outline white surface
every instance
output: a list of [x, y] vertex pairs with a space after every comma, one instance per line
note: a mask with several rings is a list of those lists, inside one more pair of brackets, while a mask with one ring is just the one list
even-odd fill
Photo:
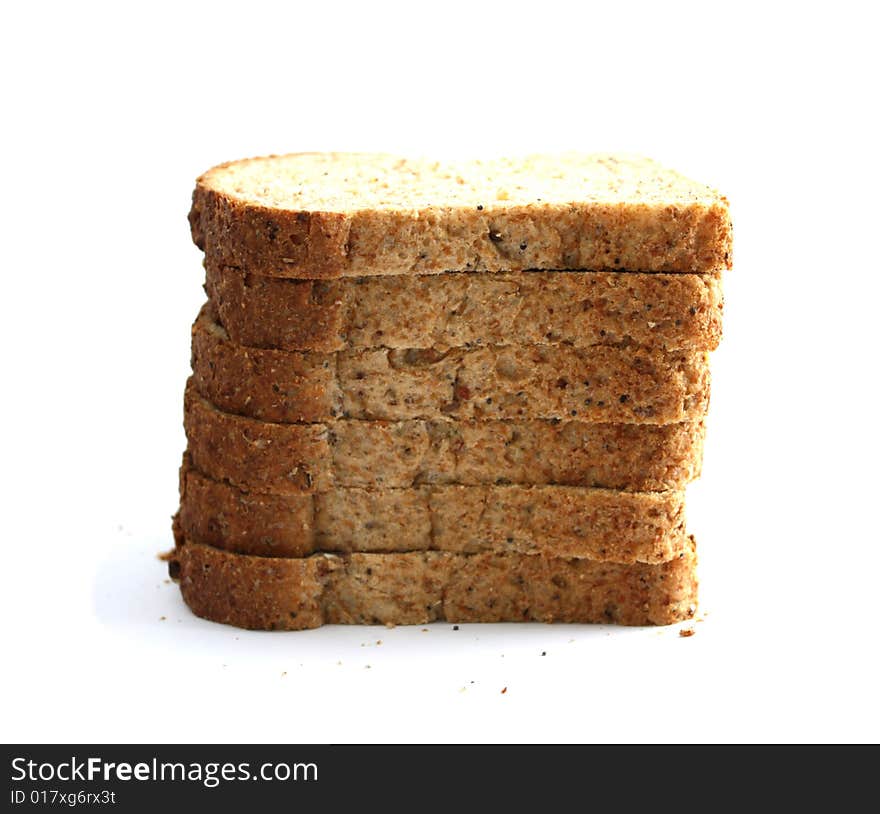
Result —
[[[724, 5], [714, 4], [403, 4], [249, 4], [237, 13], [219, 3], [133, 8], [125, 4], [17, 4], [6, 9], [0, 44], [4, 89], [2, 142], [3, 342], [4, 668], [0, 674], [4, 739], [29, 741], [878, 740], [877, 333], [880, 262], [878, 258], [877, 54], [869, 3]], [[200, 622], [185, 610], [154, 554], [168, 546], [182, 436], [181, 394], [188, 367], [189, 324], [201, 300], [200, 256], [189, 240], [186, 216], [194, 176], [214, 163], [246, 155], [312, 148], [483, 155], [569, 148], [646, 153], [721, 188], [733, 203], [737, 268], [727, 277], [726, 338], [714, 358], [714, 386], [703, 480], [689, 490], [689, 523], [702, 542], [703, 620], [686, 640], [675, 631], [536, 626], [329, 629], [290, 635], [253, 634]]]

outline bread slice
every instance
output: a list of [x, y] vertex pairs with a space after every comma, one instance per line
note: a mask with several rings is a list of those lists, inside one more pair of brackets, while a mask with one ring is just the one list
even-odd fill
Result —
[[539, 344], [570, 344], [576, 347], [619, 344], [670, 350], [715, 350], [721, 337], [723, 300], [720, 274], [648, 274], [617, 272], [518, 272], [493, 274], [453, 273], [422, 276], [389, 276], [328, 281], [294, 280], [255, 275], [232, 267], [206, 264], [206, 287], [213, 315], [237, 344], [256, 347], [327, 352], [377, 347], [400, 348], [444, 348], [474, 345]]
[[265, 422], [220, 411], [189, 386], [186, 390], [184, 420], [193, 465], [208, 476], [257, 492], [287, 494], [326, 492], [338, 487], [403, 488], [429, 483], [482, 484], [554, 484], [651, 491], [680, 488], [699, 474], [705, 426], [700, 421], [667, 425], [635, 424], [603, 424], [539, 420], [454, 422], [413, 420], [396, 422], [339, 420], [322, 424], [285, 424]]
[[180, 535], [168, 571], [178, 580], [184, 601], [197, 616], [243, 628], [267, 630], [301, 630], [327, 624], [424, 624], [435, 621], [464, 622], [542, 621], [547, 622], [613, 623], [629, 625], [667, 624], [692, 618], [696, 609], [696, 553], [693, 538], [679, 558], [657, 565], [622, 565], [585, 560], [496, 553], [468, 554], [429, 552], [382, 554], [317, 555], [294, 559], [266, 558], [235, 554], [186, 540]]
[[197, 180], [190, 217], [193, 239], [211, 261], [270, 276], [304, 278], [436, 273], [449, 270], [494, 271], [537, 269], [579, 269], [711, 273], [731, 266], [731, 229], [727, 201], [715, 191], [647, 159], [608, 155], [531, 156], [523, 159], [442, 163], [380, 155], [328, 153], [274, 156], [235, 161], [211, 169]]
[[560, 486], [428, 486], [400, 489], [341, 488], [320, 494], [277, 495], [246, 492], [201, 474], [185, 458], [181, 473], [179, 524], [186, 538], [238, 553], [297, 558], [316, 552], [397, 552], [431, 550], [471, 553], [484, 551], [576, 557], [617, 562], [662, 562], [676, 557], [686, 546], [683, 491], [644, 493]]
[[199, 393], [227, 412], [280, 423], [327, 421], [338, 417], [395, 421], [415, 418], [494, 419], [548, 418], [610, 423], [670, 423], [701, 418], [708, 408], [710, 385], [708, 354], [703, 351], [652, 351], [602, 346], [575, 348], [566, 345], [502, 346], [448, 349], [371, 349], [324, 354], [243, 347], [233, 342], [203, 311], [193, 326], [192, 353], [193, 381]]

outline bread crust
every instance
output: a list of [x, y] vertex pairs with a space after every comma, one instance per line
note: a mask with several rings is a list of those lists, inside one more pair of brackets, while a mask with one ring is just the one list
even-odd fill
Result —
[[464, 622], [518, 622], [529, 621], [663, 625], [692, 618], [696, 609], [696, 550], [692, 537], [687, 550], [674, 560], [657, 565], [624, 565], [587, 560], [497, 553], [465, 554], [432, 551], [390, 554], [358, 553], [345, 555], [319, 554], [304, 558], [267, 558], [236, 554], [188, 541], [180, 533], [169, 571], [178, 578], [183, 599], [198, 617], [250, 629], [273, 630], [301, 630], [327, 624], [424, 624], [435, 621]]
[[386, 553], [431, 550], [465, 553], [491, 552], [548, 555], [625, 563], [669, 561], [686, 549], [684, 491], [645, 493], [561, 486], [427, 486], [403, 489], [341, 489], [309, 495], [276, 495], [247, 492], [204, 476], [185, 458], [181, 473], [181, 498], [178, 522], [185, 538], [233, 552], [270, 557], [303, 557], [318, 551]]
[[603, 424], [525, 419], [518, 421], [336, 421], [323, 424], [290, 424], [270, 423], [223, 412], [200, 396], [192, 383], [186, 388], [184, 422], [193, 466], [210, 477], [257, 493], [302, 494], [344, 487], [377, 488], [402, 488], [435, 483], [471, 485], [501, 483], [588, 486], [639, 491], [660, 491], [680, 488], [699, 475], [705, 426], [699, 421], [663, 425], [643, 424]]
[[414, 276], [387, 276], [329, 281], [295, 280], [262, 276], [231, 267], [206, 264], [206, 286], [212, 315], [236, 344], [253, 347], [327, 352], [367, 348], [446, 348], [479, 345], [533, 344], [618, 345], [671, 350], [715, 350], [721, 337], [723, 300], [720, 274], [649, 274], [618, 272], [518, 272], [490, 274], [460, 273]]
[[727, 202], [721, 195], [647, 159], [612, 156], [535, 156], [509, 161], [459, 163], [453, 166], [384, 156], [332, 154], [297, 154], [233, 161], [211, 169], [197, 179], [190, 215], [191, 234], [210, 262], [235, 266], [267, 276], [320, 279], [388, 274], [430, 274], [450, 270], [495, 272], [534, 269], [594, 269], [695, 273], [719, 271], [731, 266], [731, 228]]
[[710, 384], [708, 353], [701, 351], [660, 351], [602, 346], [575, 348], [567, 345], [499, 346], [448, 349], [366, 349], [325, 354], [243, 347], [235, 343], [203, 311], [193, 326], [192, 347], [193, 383], [200, 394], [226, 412], [278, 423], [319, 422], [340, 418], [393, 421], [412, 419], [575, 419], [588, 422], [665, 424], [702, 418], [708, 407]]

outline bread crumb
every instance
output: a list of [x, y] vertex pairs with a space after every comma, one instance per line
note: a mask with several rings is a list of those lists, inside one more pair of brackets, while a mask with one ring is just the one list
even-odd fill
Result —
[[287, 675], [287, 671], [282, 671], [281, 676], [281, 677], [285, 677]]
[[159, 621], [165, 621], [166, 619], [166, 615], [165, 617], [164, 615], [159, 617]]
[[501, 694], [506, 694], [507, 690], [507, 687], [505, 687], [501, 690]]
[[692, 626], [687, 628], [683, 628], [679, 630], [679, 636], [684, 638], [689, 637], [695, 635], [695, 630]]
[[377, 640], [376, 643], [377, 646], [382, 645], [382, 640], [380, 639], [381, 640]]

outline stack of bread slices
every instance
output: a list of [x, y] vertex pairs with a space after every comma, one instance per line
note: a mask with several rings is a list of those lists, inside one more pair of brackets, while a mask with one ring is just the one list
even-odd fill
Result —
[[424, 624], [428, 622], [535, 621], [666, 624], [692, 617], [696, 608], [695, 543], [685, 530], [684, 488], [700, 471], [709, 388], [708, 356], [721, 335], [721, 271], [730, 267], [731, 231], [727, 202], [717, 192], [643, 158], [573, 155], [446, 163], [378, 155], [296, 154], [231, 162], [198, 178], [190, 219], [194, 241], [204, 251], [208, 300], [192, 327], [192, 374], [185, 391], [186, 449], [170, 569], [192, 611], [208, 619], [254, 629], [303, 629], [330, 623]]

